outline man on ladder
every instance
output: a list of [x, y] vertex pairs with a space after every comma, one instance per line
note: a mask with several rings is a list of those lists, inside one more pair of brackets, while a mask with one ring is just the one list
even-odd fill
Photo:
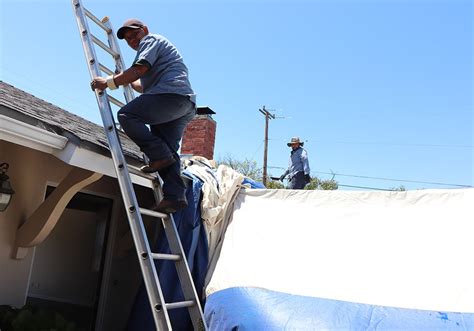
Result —
[[[191, 102], [192, 92], [187, 76], [187, 69], [175, 47], [164, 38], [156, 35], [149, 35], [147, 27], [141, 22], [135, 19], [126, 21], [118, 33], [119, 38], [125, 38], [130, 46], [137, 50], [137, 56], [131, 68], [126, 70], [111, 23], [107, 16], [100, 20], [82, 5], [81, 0], [71, 0], [89, 70], [92, 79], [91, 86], [95, 93], [103, 123], [104, 129], [133, 239], [154, 322], [157, 330], [172, 330], [170, 311], [183, 308], [187, 308], [194, 330], [207, 330], [199, 299], [187, 261], [183, 246], [180, 241], [178, 230], [171, 213], [186, 206], [184, 198], [184, 184], [181, 179], [179, 158], [177, 152], [184, 127], [195, 114], [195, 102]], [[121, 145], [111, 110], [111, 103], [121, 107], [119, 117], [128, 134], [152, 160], [149, 165], [142, 167], [141, 171], [127, 164]], [[182, 296], [168, 302], [165, 299], [155, 261], [174, 261]], [[130, 172], [149, 180], [161, 213], [141, 207], [136, 196]], [[162, 229], [169, 247], [170, 254], [152, 251], [143, 221], [142, 214], [162, 220], [156, 224]], [[113, 57], [117, 75], [97, 59], [94, 45], [99, 46]], [[117, 88], [117, 85], [123, 85], [124, 96], [128, 104], [123, 103], [106, 93], [105, 88]], [[91, 33], [88, 24], [88, 19], [106, 32], [108, 45]], [[164, 194], [165, 202], [161, 203], [160, 184], [156, 176], [148, 174], [159, 171], [165, 182]], [[134, 100], [132, 85], [145, 94]], [[110, 76], [104, 79], [100, 76], [103, 72]], [[146, 123], [150, 124], [152, 132], [147, 129]]]
[[[187, 206], [185, 195], [186, 188], [181, 176], [180, 159], [177, 153], [184, 130], [187, 124], [195, 115], [196, 108], [194, 100], [194, 94], [188, 78], [188, 70], [178, 50], [165, 37], [155, 34], [150, 34], [146, 25], [138, 19], [128, 19], [117, 32], [117, 37], [126, 41], [129, 46], [137, 52], [134, 62], [130, 68], [120, 73], [106, 77], [96, 77], [91, 83], [91, 88], [100, 90], [115, 89], [121, 85], [131, 84], [132, 88], [142, 94], [121, 108], [118, 113], [118, 120], [126, 134], [137, 144], [150, 160], [149, 164], [140, 169], [146, 173], [158, 172], [163, 180], [163, 199], [155, 209], [160, 212], [172, 213]], [[146, 125], [150, 125], [151, 131]]]

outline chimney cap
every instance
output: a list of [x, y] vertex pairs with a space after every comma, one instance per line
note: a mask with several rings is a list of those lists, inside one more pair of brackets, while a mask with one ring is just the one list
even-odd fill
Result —
[[197, 115], [210, 115], [217, 114], [214, 111], [207, 106], [203, 106], [201, 107], [197, 107]]

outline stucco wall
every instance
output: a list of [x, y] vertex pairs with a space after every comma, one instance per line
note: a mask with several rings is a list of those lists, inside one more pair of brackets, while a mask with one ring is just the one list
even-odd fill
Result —
[[26, 220], [43, 201], [46, 187], [48, 180], [59, 182], [69, 171], [70, 167], [46, 154], [0, 140], [0, 161], [9, 163], [8, 175], [12, 186], [15, 191], [11, 204], [5, 212], [0, 213], [0, 264], [2, 268], [0, 275], [0, 304], [7, 304], [19, 307], [24, 305], [28, 288], [28, 280], [30, 273], [33, 254], [33, 249], [29, 249], [28, 255], [23, 260], [16, 260], [11, 258], [13, 251], [17, 228]]
[[[44, 200], [47, 184], [59, 184], [64, 177], [71, 171], [72, 167], [51, 155], [8, 142], [0, 140], [0, 162], [7, 162], [10, 166], [8, 173], [12, 187], [16, 192], [8, 209], [4, 212], [0, 212], [0, 305], [5, 304], [20, 307], [25, 304], [28, 293], [35, 248], [30, 248], [26, 257], [20, 261], [12, 258], [17, 228], [29, 217]], [[123, 328], [133, 303], [137, 288], [141, 280], [135, 251], [130, 234], [127, 220], [121, 200], [117, 179], [105, 176], [84, 189], [88, 192], [113, 198], [115, 202], [112, 214], [115, 231], [108, 239], [113, 244], [109, 276], [103, 289], [106, 296], [103, 313], [103, 330], [114, 330]], [[150, 207], [153, 202], [153, 196], [150, 189], [142, 187], [136, 187], [136, 194], [143, 207]]]

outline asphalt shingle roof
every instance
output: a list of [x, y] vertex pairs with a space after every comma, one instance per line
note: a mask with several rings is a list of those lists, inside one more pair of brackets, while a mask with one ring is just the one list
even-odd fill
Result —
[[[88, 143], [102, 150], [100, 152], [109, 154], [107, 139], [105, 135], [103, 127], [65, 110], [30, 94], [0, 80], [0, 104], [10, 109], [35, 119], [42, 123], [44, 127], [61, 135], [64, 135], [64, 131], [68, 132], [78, 138], [82, 142]], [[141, 160], [142, 154], [139, 149], [123, 132], [119, 132], [120, 141], [125, 155]]]

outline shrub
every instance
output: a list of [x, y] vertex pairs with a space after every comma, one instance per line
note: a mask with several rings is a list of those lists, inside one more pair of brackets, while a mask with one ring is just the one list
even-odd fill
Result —
[[26, 306], [19, 309], [13, 308], [9, 306], [0, 306], [0, 330], [3, 331], [84, 331], [79, 328], [72, 322], [66, 320], [63, 316], [56, 312], [24, 305]]

